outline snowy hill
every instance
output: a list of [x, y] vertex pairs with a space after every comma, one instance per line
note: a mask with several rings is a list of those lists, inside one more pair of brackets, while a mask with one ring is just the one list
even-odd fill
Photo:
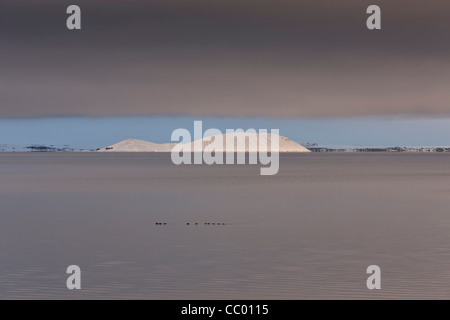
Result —
[[[213, 150], [227, 152], [258, 152], [258, 146], [262, 148], [266, 147], [270, 152], [271, 148], [271, 133], [266, 136], [256, 133], [229, 133], [216, 136], [208, 137], [191, 142], [190, 143], [191, 150], [196, 152], [204, 150], [209, 151]], [[142, 140], [128, 139], [105, 148], [99, 149], [98, 152], [170, 152], [177, 143], [172, 143], [158, 144]], [[299, 144], [283, 136], [278, 136], [279, 142], [279, 152], [311, 152]], [[257, 143], [250, 144], [250, 140]]]

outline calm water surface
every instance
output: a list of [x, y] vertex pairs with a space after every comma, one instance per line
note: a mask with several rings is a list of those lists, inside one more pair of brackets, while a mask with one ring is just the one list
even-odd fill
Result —
[[[450, 154], [350, 154], [286, 154], [281, 156], [279, 173], [275, 176], [259, 176], [259, 165], [173, 165], [168, 154], [27, 153], [0, 153], [0, 298], [51, 298], [234, 299], [285, 299], [450, 298]], [[82, 272], [82, 291], [66, 289], [66, 267], [73, 264], [80, 265]], [[382, 273], [382, 289], [370, 291], [366, 287], [366, 268], [373, 264], [380, 265]]]

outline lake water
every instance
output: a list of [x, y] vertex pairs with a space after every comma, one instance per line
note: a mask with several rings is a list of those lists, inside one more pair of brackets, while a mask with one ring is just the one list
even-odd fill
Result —
[[[275, 176], [259, 176], [259, 165], [173, 165], [168, 154], [29, 153], [0, 153], [0, 299], [39, 298], [84, 299], [111, 298], [174, 299], [281, 299], [450, 298], [450, 154], [342, 153], [282, 154], [280, 161], [280, 172]], [[81, 290], [68, 290], [66, 268], [74, 264], [80, 266], [82, 273]], [[370, 264], [381, 267], [381, 290], [368, 290], [366, 269]]]

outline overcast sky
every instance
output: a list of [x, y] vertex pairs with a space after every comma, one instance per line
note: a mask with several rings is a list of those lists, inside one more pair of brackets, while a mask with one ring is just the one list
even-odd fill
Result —
[[[214, 116], [325, 117], [379, 114], [450, 114], [450, 43], [448, 39], [450, 32], [450, 1], [446, 0], [238, 0], [75, 0], [0, 0], [0, 118], [66, 116], [177, 115]], [[71, 4], [80, 5], [82, 12], [82, 31], [69, 31], [66, 27], [66, 7]], [[382, 10], [382, 30], [369, 31], [366, 27], [366, 8], [371, 4], [378, 4]]]

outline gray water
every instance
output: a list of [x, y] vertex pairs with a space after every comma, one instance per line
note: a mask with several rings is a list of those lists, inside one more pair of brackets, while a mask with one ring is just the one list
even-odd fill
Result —
[[[0, 153], [0, 299], [29, 298], [95, 299], [102, 298], [187, 299], [284, 299], [450, 298], [450, 154], [409, 154], [361, 153], [326, 154], [322, 153], [281, 155], [280, 172], [275, 176], [259, 176], [259, 165], [172, 165], [169, 154], [26, 153]], [[79, 265], [82, 271], [81, 290], [68, 290], [66, 268], [71, 264]], [[381, 267], [381, 290], [368, 290], [366, 268], [374, 264]], [[222, 225], [207, 225], [203, 223], [226, 223]]]

